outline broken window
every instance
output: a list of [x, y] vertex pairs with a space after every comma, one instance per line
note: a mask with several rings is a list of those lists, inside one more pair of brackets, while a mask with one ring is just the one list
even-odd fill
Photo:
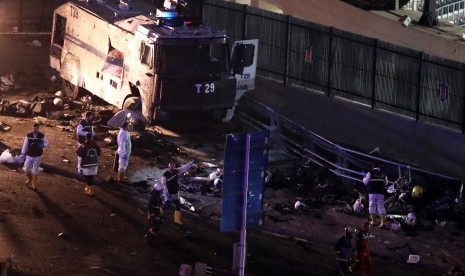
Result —
[[107, 58], [101, 71], [111, 75], [116, 76], [121, 78], [123, 73], [124, 61], [124, 54], [120, 51], [111, 47], [110, 46], [110, 50], [107, 56]]
[[153, 66], [153, 51], [151, 45], [142, 42], [141, 47], [141, 53], [140, 57], [141, 63], [142, 63], [150, 67], [151, 69]]
[[66, 25], [67, 19], [64, 17], [58, 14], [55, 14], [55, 25], [53, 37], [53, 43], [63, 47], [64, 43], [64, 39], [66, 30]]

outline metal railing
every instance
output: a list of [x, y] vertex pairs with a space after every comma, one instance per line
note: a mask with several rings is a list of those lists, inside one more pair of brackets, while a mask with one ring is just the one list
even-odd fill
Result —
[[[438, 8], [436, 9], [436, 13], [439, 20], [446, 21], [452, 23], [456, 25], [465, 26], [465, 0], [437, 0]], [[424, 0], [411, 0], [401, 9], [408, 10], [412, 10], [423, 11]]]
[[447, 21], [454, 24], [458, 25], [463, 26], [465, 25], [465, 0], [460, 0], [462, 1], [456, 1], [440, 6], [436, 11], [439, 20]]
[[407, 3], [407, 4], [402, 7], [402, 9], [407, 10], [416, 10], [421, 11], [423, 10], [424, 0], [412, 0]]
[[286, 149], [294, 154], [307, 159], [321, 166], [327, 167], [334, 174], [346, 179], [358, 182], [362, 181], [363, 174], [362, 171], [368, 169], [374, 164], [379, 164], [389, 176], [397, 175], [397, 179], [406, 174], [412, 179], [412, 174], [416, 175], [420, 174], [432, 176], [444, 180], [461, 182], [458, 179], [442, 174], [429, 171], [402, 163], [386, 159], [351, 149], [335, 143], [319, 135], [276, 112], [271, 108], [261, 103], [249, 96], [245, 95], [240, 102], [236, 114], [245, 122], [250, 126], [260, 129], [266, 129], [270, 130], [271, 136], [277, 143], [283, 145]]

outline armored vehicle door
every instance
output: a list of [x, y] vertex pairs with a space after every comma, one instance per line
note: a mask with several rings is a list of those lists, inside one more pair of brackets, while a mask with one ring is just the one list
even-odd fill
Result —
[[251, 40], [235, 41], [232, 46], [231, 55], [231, 68], [234, 75], [237, 81], [236, 100], [237, 100], [247, 91], [255, 89], [255, 79], [257, 62], [258, 46], [258, 39], [253, 39]]
[[138, 57], [134, 64], [134, 68], [136, 73], [133, 77], [138, 90], [140, 94], [141, 106], [143, 115], [149, 119], [153, 119], [154, 84], [155, 85], [155, 72], [154, 68], [155, 64], [155, 48], [156, 46], [153, 41], [142, 39], [135, 43], [139, 43], [138, 52]]
[[[247, 91], [255, 89], [255, 80], [257, 60], [258, 48], [258, 39], [249, 40], [235, 41], [232, 46], [231, 55], [231, 59], [230, 63], [231, 67], [231, 71], [236, 79], [236, 93], [235, 97], [236, 103], [242, 95]], [[228, 109], [222, 121], [227, 122], [231, 120], [234, 114], [235, 106], [231, 107], [233, 108]]]

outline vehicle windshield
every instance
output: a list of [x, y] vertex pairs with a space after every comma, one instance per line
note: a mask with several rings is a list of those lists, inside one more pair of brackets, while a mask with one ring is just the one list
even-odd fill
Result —
[[223, 43], [219, 44], [207, 44], [185, 45], [160, 45], [157, 65], [158, 73], [163, 74], [167, 74], [175, 76], [181, 75], [186, 76], [192, 75], [193, 76], [216, 74], [228, 71], [228, 63], [227, 44]]

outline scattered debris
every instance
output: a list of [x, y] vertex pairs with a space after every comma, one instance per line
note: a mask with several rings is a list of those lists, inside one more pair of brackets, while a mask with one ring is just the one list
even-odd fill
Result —
[[17, 163], [17, 162], [14, 156], [11, 154], [9, 149], [4, 150], [0, 156], [0, 163], [11, 163], [9, 164]]
[[297, 210], [303, 210], [306, 206], [302, 201], [302, 200], [299, 196], [296, 200], [295, 205], [294, 203], [294, 208]]
[[35, 39], [36, 40], [31, 41], [33, 42], [28, 42], [28, 46], [29, 45], [36, 47], [40, 47], [42, 46], [41, 42]]
[[12, 74], [8, 74], [10, 75], [7, 75], [0, 77], [1, 82], [5, 85], [8, 86], [14, 86], [14, 78]]
[[12, 89], [20, 88], [19, 86], [15, 86], [13, 73], [12, 75], [11, 73], [0, 77], [0, 91], [2, 92], [6, 92]]
[[106, 137], [105, 139], [104, 137], [104, 142], [110, 145], [113, 144], [117, 143], [116, 142], [116, 139], [113, 137]]
[[420, 256], [418, 255], [409, 255], [407, 262], [408, 263], [413, 263], [415, 264], [419, 262], [420, 258]]
[[3, 122], [0, 122], [0, 131], [5, 132], [10, 130], [11, 128], [11, 126]]
[[353, 206], [353, 209], [355, 213], [359, 213], [363, 211], [364, 207], [363, 203], [364, 197], [361, 195], [355, 202]]
[[194, 206], [188, 201], [185, 198], [181, 197], [180, 196], [180, 201], [181, 205], [187, 209], [188, 210], [192, 212], [195, 212], [196, 210]]

